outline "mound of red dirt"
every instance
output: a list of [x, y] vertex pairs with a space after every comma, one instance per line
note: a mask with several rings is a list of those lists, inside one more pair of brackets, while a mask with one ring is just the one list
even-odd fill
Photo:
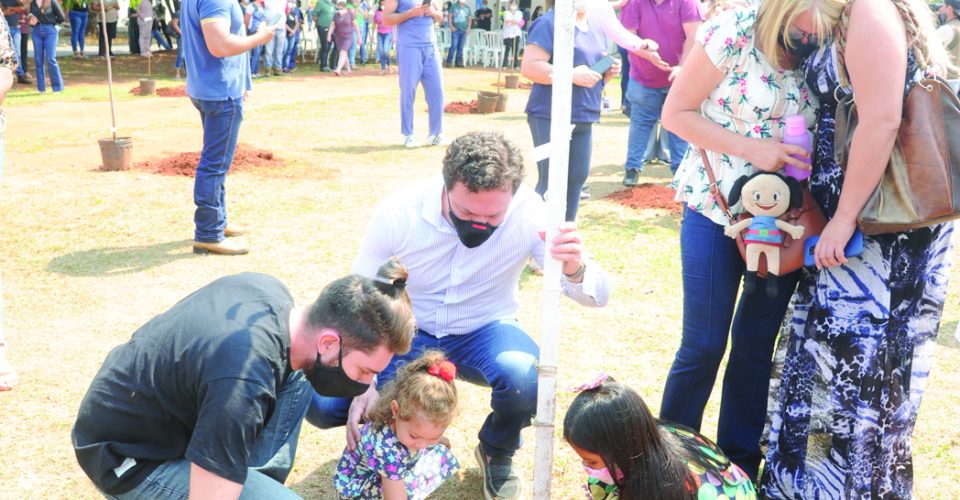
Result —
[[444, 113], [459, 114], [466, 114], [477, 113], [477, 103], [476, 99], [471, 101], [454, 101], [447, 104], [444, 109]]
[[[164, 157], [150, 159], [136, 164], [134, 168], [144, 170], [162, 175], [194, 176], [200, 157], [200, 152], [184, 152]], [[258, 149], [239, 142], [237, 147], [231, 167], [230, 172], [255, 170], [265, 168], [273, 168], [282, 166], [286, 163], [281, 159], [276, 157], [271, 150]]]
[[632, 188], [617, 191], [609, 195], [610, 199], [625, 206], [637, 209], [664, 209], [672, 212], [679, 213], [682, 211], [682, 203], [674, 201], [675, 192], [667, 186], [648, 183], [644, 183]]
[[[187, 95], [185, 86], [181, 85], [182, 86], [170, 87], [164, 87], [156, 89], [156, 95], [162, 97], [184, 97]], [[136, 95], [140, 95], [140, 87], [136, 86], [130, 90], [130, 93]]]

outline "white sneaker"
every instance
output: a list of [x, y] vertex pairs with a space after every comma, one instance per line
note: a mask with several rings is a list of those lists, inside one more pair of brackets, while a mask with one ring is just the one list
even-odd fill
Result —
[[421, 147], [419, 143], [413, 135], [407, 135], [404, 140], [404, 144], [406, 148], [416, 148]]
[[450, 141], [445, 138], [441, 133], [436, 135], [432, 135], [428, 136], [427, 141], [429, 145], [435, 145], [446, 146], [450, 144]]

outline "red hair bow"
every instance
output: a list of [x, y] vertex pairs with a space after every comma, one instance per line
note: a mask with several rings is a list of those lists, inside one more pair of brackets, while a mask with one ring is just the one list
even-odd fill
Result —
[[442, 362], [432, 365], [427, 370], [429, 374], [439, 377], [448, 382], [452, 382], [455, 378], [457, 372], [456, 367], [451, 361], [442, 361]]

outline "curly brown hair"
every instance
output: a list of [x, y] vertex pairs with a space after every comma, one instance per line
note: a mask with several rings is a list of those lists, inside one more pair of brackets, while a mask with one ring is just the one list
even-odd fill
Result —
[[456, 386], [453, 380], [448, 382], [439, 376], [428, 373], [430, 367], [448, 361], [441, 351], [429, 350], [415, 360], [408, 363], [400, 368], [396, 378], [387, 384], [376, 404], [366, 413], [366, 418], [375, 424], [386, 425], [393, 421], [393, 416], [390, 403], [395, 400], [399, 407], [399, 419], [406, 421], [419, 414], [423, 416], [436, 425], [449, 425], [457, 411], [458, 398]]
[[450, 191], [457, 182], [462, 182], [469, 191], [474, 193], [484, 191], [495, 190], [516, 192], [524, 178], [524, 167], [522, 157], [517, 146], [500, 133], [487, 131], [475, 131], [456, 138], [447, 149], [443, 162], [443, 175], [446, 188]]

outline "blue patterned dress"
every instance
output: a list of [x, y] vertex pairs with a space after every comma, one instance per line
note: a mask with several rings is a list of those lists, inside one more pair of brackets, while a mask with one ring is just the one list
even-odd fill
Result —
[[439, 444], [420, 450], [413, 454], [401, 443], [389, 426], [368, 423], [361, 428], [361, 438], [356, 450], [345, 449], [337, 467], [337, 472], [333, 480], [334, 486], [340, 498], [371, 500], [382, 499], [382, 479], [404, 480], [409, 500], [422, 500], [453, 475], [459, 467], [458, 461], [446, 446]]
[[[912, 497], [911, 437], [930, 366], [946, 294], [950, 263], [952, 223], [912, 231], [866, 238], [863, 256], [849, 259], [847, 264], [820, 271], [805, 269], [796, 292], [793, 314], [785, 319], [771, 384], [766, 463], [761, 483], [761, 493], [771, 498], [798, 499], [903, 499]], [[807, 82], [821, 104], [810, 189], [829, 219], [836, 212], [844, 174], [833, 160], [837, 78], [832, 45], [811, 57], [806, 64]], [[908, 75], [917, 70], [911, 53]]]

